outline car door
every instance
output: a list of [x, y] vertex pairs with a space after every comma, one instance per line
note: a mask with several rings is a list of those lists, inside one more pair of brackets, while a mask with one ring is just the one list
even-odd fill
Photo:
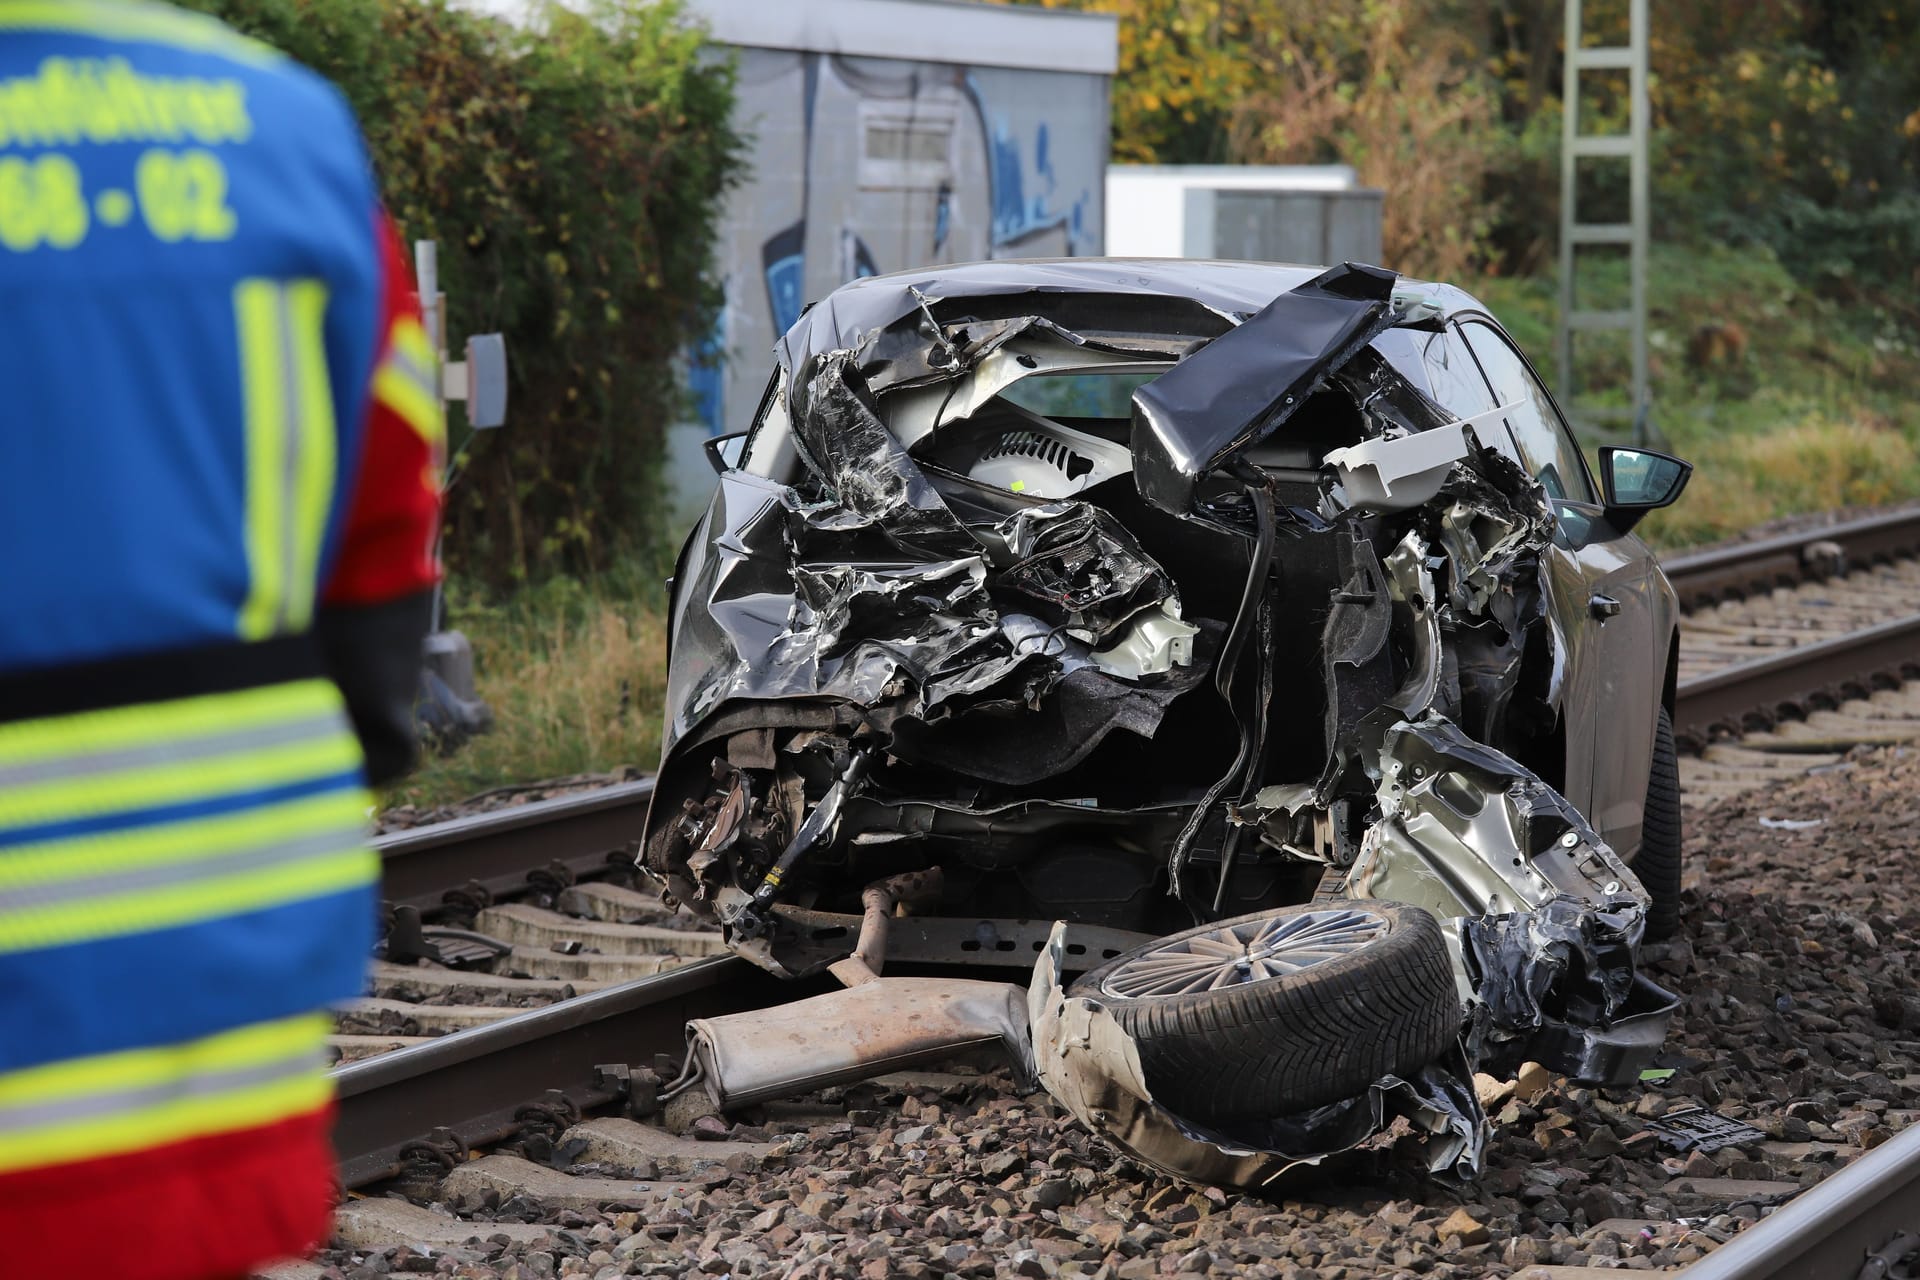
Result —
[[1566, 740], [1566, 794], [1617, 852], [1630, 858], [1639, 847], [1662, 669], [1655, 633], [1650, 557], [1640, 541], [1614, 530], [1603, 514], [1600, 495], [1571, 432], [1542, 383], [1507, 336], [1488, 319], [1467, 316], [1458, 324], [1499, 404], [1511, 406], [1504, 417], [1521, 462], [1545, 488], [1556, 515], [1556, 534], [1543, 568], [1563, 663], [1560, 704]]

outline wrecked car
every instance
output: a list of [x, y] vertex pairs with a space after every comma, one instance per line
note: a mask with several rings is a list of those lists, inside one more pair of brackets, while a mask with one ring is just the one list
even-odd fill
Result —
[[[1689, 466], [1645, 449], [1602, 449], [1598, 486], [1551, 397], [1498, 324], [1463, 291], [1352, 263], [1325, 270], [1256, 263], [1074, 260], [978, 263], [863, 279], [835, 291], [792, 326], [751, 427], [711, 443], [718, 490], [680, 556], [672, 589], [666, 744], [639, 860], [671, 902], [719, 922], [735, 952], [783, 976], [831, 970], [850, 986], [787, 1016], [787, 1060], [748, 1064], [768, 1024], [719, 1020], [693, 1030], [715, 1097], [756, 1095], [911, 1058], [996, 1039], [1083, 1120], [1157, 1166], [1201, 1180], [1246, 1184], [1367, 1139], [1399, 1116], [1434, 1138], [1432, 1168], [1473, 1168], [1484, 1124], [1469, 1077], [1536, 1061], [1587, 1082], [1626, 1083], [1659, 1046], [1674, 999], [1635, 971], [1642, 938], [1673, 928], [1680, 884], [1678, 787], [1671, 733], [1679, 610], [1633, 523], [1680, 495]], [[868, 1053], [848, 1043], [878, 1024], [872, 980], [885, 960], [1037, 964], [1024, 1002], [968, 981], [942, 1015]]]

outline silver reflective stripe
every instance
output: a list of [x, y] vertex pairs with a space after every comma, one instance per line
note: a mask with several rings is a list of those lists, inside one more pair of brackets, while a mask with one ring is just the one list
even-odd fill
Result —
[[136, 1088], [87, 1094], [55, 1100], [0, 1106], [0, 1136], [49, 1127], [153, 1109], [174, 1102], [208, 1097], [298, 1078], [325, 1068], [324, 1049], [303, 1048], [298, 1054], [245, 1067], [203, 1072]]
[[437, 398], [439, 391], [432, 370], [419, 364], [396, 344], [390, 348], [386, 359], [387, 363], [428, 394]]
[[322, 832], [274, 841], [216, 855], [203, 855], [156, 865], [118, 869], [108, 872], [0, 890], [0, 917], [75, 901], [122, 895], [130, 891], [158, 889], [211, 880], [359, 848], [366, 841], [363, 829], [357, 823]]
[[298, 563], [298, 477], [303, 429], [298, 363], [290, 289], [283, 285], [276, 290], [276, 301], [280, 315], [279, 334], [282, 351], [283, 404], [285, 433], [282, 458], [284, 486], [281, 493], [281, 524], [282, 588], [278, 605], [278, 621], [281, 632], [294, 631], [295, 596], [302, 582], [296, 571]]
[[217, 732], [138, 747], [113, 748], [0, 767], [0, 789], [81, 777], [96, 777], [145, 767], [207, 759], [234, 753], [263, 750], [302, 741], [328, 738], [345, 730], [345, 722], [337, 712], [331, 712], [250, 728]]

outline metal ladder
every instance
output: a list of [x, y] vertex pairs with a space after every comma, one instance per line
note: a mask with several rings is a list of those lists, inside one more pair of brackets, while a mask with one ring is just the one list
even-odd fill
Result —
[[[1644, 442], [1648, 435], [1649, 393], [1646, 314], [1649, 208], [1648, 0], [1630, 0], [1628, 45], [1583, 48], [1582, 0], [1566, 0], [1559, 246], [1560, 256], [1560, 299], [1555, 337], [1559, 389], [1574, 417], [1590, 421], [1631, 419], [1634, 442]], [[1575, 372], [1574, 334], [1621, 329], [1630, 332], [1632, 353], [1632, 404], [1625, 410], [1578, 404], [1582, 391]], [[1575, 284], [1576, 250], [1583, 245], [1627, 245], [1629, 250], [1630, 300], [1626, 309], [1595, 310], [1578, 307]], [[1576, 173], [1579, 160], [1587, 158], [1626, 158], [1629, 163], [1629, 222], [1581, 222], [1576, 207]], [[1585, 70], [1628, 70], [1631, 126], [1626, 134], [1591, 135], [1579, 132], [1580, 75]]]

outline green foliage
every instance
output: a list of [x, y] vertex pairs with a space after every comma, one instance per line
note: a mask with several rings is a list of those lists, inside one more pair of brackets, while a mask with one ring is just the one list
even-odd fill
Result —
[[741, 170], [743, 145], [730, 126], [734, 73], [670, 1], [605, 0], [583, 15], [550, 3], [523, 29], [452, 7], [443, 0], [192, 0], [193, 4], [281, 48], [338, 83], [362, 119], [385, 200], [407, 239], [436, 239], [451, 341], [490, 330], [506, 334], [511, 375], [510, 425], [474, 439], [468, 465], [449, 501], [447, 555], [454, 568], [494, 586], [607, 564], [624, 548], [646, 547], [662, 532], [651, 525], [663, 427], [685, 409], [676, 366], [690, 335], [704, 332], [720, 299], [709, 267], [722, 195]]
[[[1345, 161], [1386, 192], [1386, 264], [1416, 274], [1444, 275], [1468, 268], [1520, 274], [1551, 268], [1558, 215], [1564, 0], [1011, 0], [1119, 14], [1121, 47], [1112, 114], [1115, 160], [1158, 163]], [[1653, 202], [1657, 239], [1769, 246], [1800, 277], [1840, 293], [1920, 288], [1920, 5], [1827, 0], [1652, 5], [1650, 34]], [[1614, 70], [1584, 76], [1579, 128], [1588, 133], [1625, 131], [1627, 75]], [[1583, 164], [1582, 211], [1590, 222], [1625, 219], [1625, 161]], [[1629, 0], [1585, 0], [1583, 22], [1590, 44], [1624, 44]]]
[[1797, 195], [1782, 200], [1766, 223], [1767, 237], [1796, 275], [1841, 296], [1903, 293], [1909, 316], [1920, 317], [1920, 195], [1916, 190], [1859, 210], [1824, 206]]
[[666, 675], [666, 617], [657, 564], [623, 557], [589, 578], [555, 575], [498, 600], [469, 599], [469, 592], [450, 591], [450, 618], [474, 643], [477, 693], [491, 705], [500, 729], [467, 742], [456, 754], [433, 755], [385, 797], [387, 805], [435, 806], [503, 784], [619, 769], [652, 770], [659, 757]]
[[1112, 100], [1113, 159], [1125, 163], [1349, 163], [1365, 183], [1385, 189], [1385, 262], [1416, 275], [1447, 276], [1483, 261], [1493, 219], [1483, 196], [1486, 175], [1504, 152], [1507, 140], [1496, 126], [1499, 108], [1477, 44], [1461, 32], [1475, 26], [1461, 0], [1013, 0], [1058, 8], [1092, 9], [1120, 16], [1119, 64]]

